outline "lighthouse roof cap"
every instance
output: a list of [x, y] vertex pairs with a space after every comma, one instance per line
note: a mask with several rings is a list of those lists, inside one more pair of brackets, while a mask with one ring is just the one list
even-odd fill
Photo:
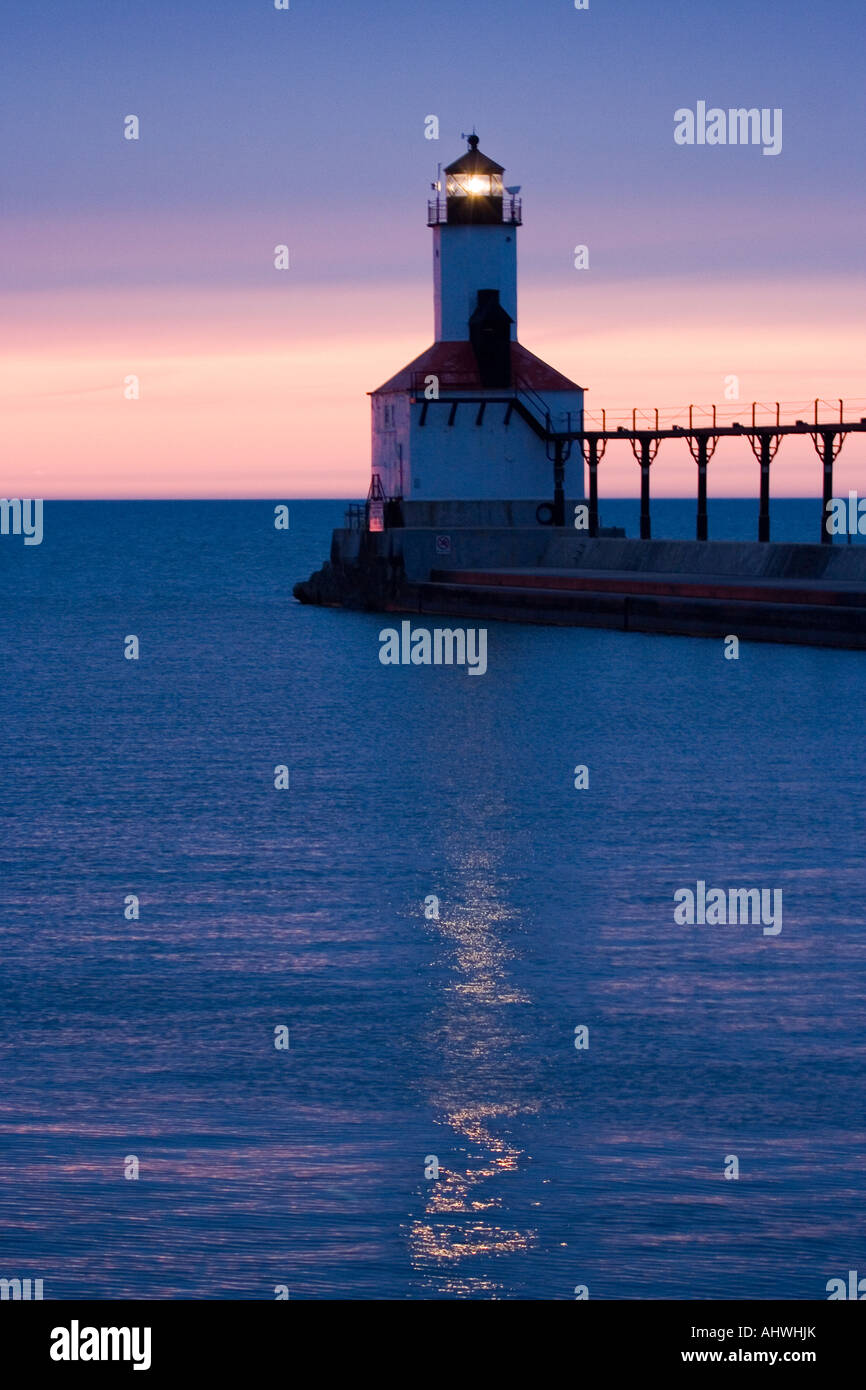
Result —
[[469, 149], [465, 154], [446, 167], [445, 174], [452, 174], [467, 173], [474, 174], [480, 173], [499, 174], [504, 173], [504, 167], [490, 159], [478, 150], [478, 136], [474, 134], [468, 137]]

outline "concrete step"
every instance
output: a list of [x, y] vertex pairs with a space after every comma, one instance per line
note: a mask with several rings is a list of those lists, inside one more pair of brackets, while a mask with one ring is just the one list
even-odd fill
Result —
[[[594, 589], [556, 588], [542, 585], [457, 583], [430, 582], [416, 586], [411, 612], [538, 624], [610, 628], [623, 631], [711, 637], [736, 635], [742, 639], [866, 650], [866, 606], [820, 602], [804, 604], [765, 590], [760, 600], [732, 596], [726, 585], [710, 596], [677, 592], [672, 594]], [[408, 606], [397, 603], [394, 610], [406, 611]]]
[[856, 581], [813, 580], [808, 582], [773, 579], [754, 579], [736, 581], [726, 576], [709, 576], [658, 574], [648, 577], [627, 572], [593, 571], [540, 568], [504, 569], [434, 570], [429, 577], [431, 583], [453, 586], [567, 593], [641, 595], [677, 598], [716, 599], [728, 601], [836, 606], [866, 610], [866, 588]]

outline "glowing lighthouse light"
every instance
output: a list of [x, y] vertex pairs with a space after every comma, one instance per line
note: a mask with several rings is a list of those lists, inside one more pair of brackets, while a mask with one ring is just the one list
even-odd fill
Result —
[[501, 175], [477, 174], [450, 175], [447, 182], [447, 196], [479, 195], [490, 196], [502, 196], [502, 182]]
[[473, 134], [469, 139], [469, 153], [446, 170], [446, 194], [447, 198], [478, 197], [503, 198], [502, 168], [486, 158], [478, 150], [478, 137]]

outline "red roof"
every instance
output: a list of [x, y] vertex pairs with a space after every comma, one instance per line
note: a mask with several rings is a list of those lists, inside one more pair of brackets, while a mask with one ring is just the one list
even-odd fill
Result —
[[[441, 390], [482, 391], [477, 362], [470, 341], [436, 342], [381, 386], [368, 394], [374, 395], [392, 392], [408, 392], [418, 384], [418, 379], [428, 375], [438, 376]], [[574, 391], [583, 389], [537, 357], [516, 341], [510, 343], [512, 381], [541, 392]]]

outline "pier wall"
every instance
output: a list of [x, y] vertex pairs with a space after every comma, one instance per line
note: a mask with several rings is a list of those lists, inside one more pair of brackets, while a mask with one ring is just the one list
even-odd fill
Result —
[[340, 529], [333, 534], [330, 563], [293, 590], [301, 602], [393, 613], [423, 614], [711, 637], [734, 635], [751, 640], [866, 649], [866, 547], [751, 542], [647, 540], [607, 537], [590, 539], [572, 531], [537, 526], [525, 528], [395, 528], [381, 532]]
[[824, 546], [816, 544], [669, 540], [648, 541], [624, 538], [585, 538], [571, 529], [535, 527], [519, 528], [400, 528], [378, 533], [343, 530], [334, 531], [331, 560], [335, 564], [358, 565], [362, 555], [394, 559], [401, 557], [407, 583], [425, 583], [432, 571], [498, 568], [543, 568], [629, 571], [636, 575], [657, 573], [712, 577], [857, 581], [866, 581], [866, 546]]

